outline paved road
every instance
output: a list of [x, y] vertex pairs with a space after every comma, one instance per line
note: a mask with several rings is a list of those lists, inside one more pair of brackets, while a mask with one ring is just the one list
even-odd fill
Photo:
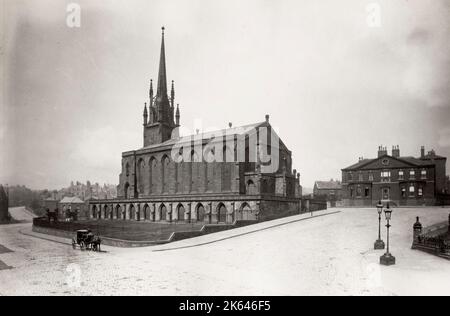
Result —
[[[416, 216], [427, 216], [422, 220], [425, 225], [447, 220], [450, 209], [396, 209], [393, 214], [392, 229], [392, 252], [397, 257], [398, 265], [391, 267], [379, 267], [378, 259], [382, 252], [371, 250], [377, 231], [377, 215], [375, 210], [347, 209], [338, 214], [298, 222], [199, 246], [168, 251], [156, 251], [153, 247], [128, 249], [105, 247], [105, 253], [98, 253], [74, 251], [70, 246], [23, 235], [18, 232], [29, 224], [0, 226], [0, 243], [15, 252], [0, 254], [0, 260], [14, 269], [0, 271], [0, 295], [28, 294], [95, 295], [251, 295], [417, 295], [450, 294], [450, 262], [410, 249], [413, 225]], [[185, 245], [185, 241], [171, 244], [171, 246]]]

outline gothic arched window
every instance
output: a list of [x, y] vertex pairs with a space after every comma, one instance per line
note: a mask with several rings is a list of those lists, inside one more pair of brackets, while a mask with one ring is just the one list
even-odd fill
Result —
[[128, 161], [125, 166], [125, 173], [127, 177], [129, 176], [130, 172], [130, 167]]
[[138, 166], [138, 185], [139, 193], [143, 194], [145, 186], [144, 183], [145, 164], [143, 159], [139, 159]]
[[161, 165], [162, 184], [162, 192], [167, 192], [168, 190], [169, 171], [169, 159], [166, 155], [162, 158]]

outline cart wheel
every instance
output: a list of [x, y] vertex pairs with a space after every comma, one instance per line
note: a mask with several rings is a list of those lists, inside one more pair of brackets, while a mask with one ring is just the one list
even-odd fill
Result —
[[80, 243], [80, 248], [83, 252], [86, 248], [86, 246], [84, 242], [82, 240]]

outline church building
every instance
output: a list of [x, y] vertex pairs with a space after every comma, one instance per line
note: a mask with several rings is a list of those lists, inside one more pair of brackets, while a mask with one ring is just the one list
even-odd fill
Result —
[[273, 129], [270, 124], [268, 115], [260, 122], [238, 127], [230, 126], [222, 130], [203, 133], [199, 131], [193, 135], [181, 136], [179, 132], [181, 117], [180, 108], [175, 102], [175, 83], [171, 80], [170, 91], [167, 84], [164, 33], [163, 27], [156, 94], [151, 79], [148, 94], [148, 101], [144, 105], [142, 121], [143, 127], [143, 147], [138, 149], [122, 153], [122, 166], [117, 189], [117, 198], [113, 200], [94, 200], [90, 202], [89, 217], [116, 220], [131, 220], [155, 222], [201, 222], [213, 224], [220, 223], [233, 223], [237, 220], [267, 220], [301, 213], [301, 196], [300, 175], [292, 166], [292, 154]]

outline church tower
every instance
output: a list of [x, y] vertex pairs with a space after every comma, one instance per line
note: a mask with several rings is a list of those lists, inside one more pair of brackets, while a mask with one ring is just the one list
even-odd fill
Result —
[[143, 120], [144, 147], [162, 143], [170, 139], [173, 131], [179, 124], [179, 111], [177, 107], [177, 122], [175, 122], [174, 111], [174, 100], [175, 94], [174, 87], [174, 83], [172, 80], [171, 92], [170, 99], [168, 93], [166, 71], [165, 51], [164, 34], [165, 28], [162, 26], [162, 36], [160, 57], [156, 96], [153, 96], [153, 83], [151, 79], [150, 83], [148, 112], [147, 110], [147, 106], [144, 107]]

